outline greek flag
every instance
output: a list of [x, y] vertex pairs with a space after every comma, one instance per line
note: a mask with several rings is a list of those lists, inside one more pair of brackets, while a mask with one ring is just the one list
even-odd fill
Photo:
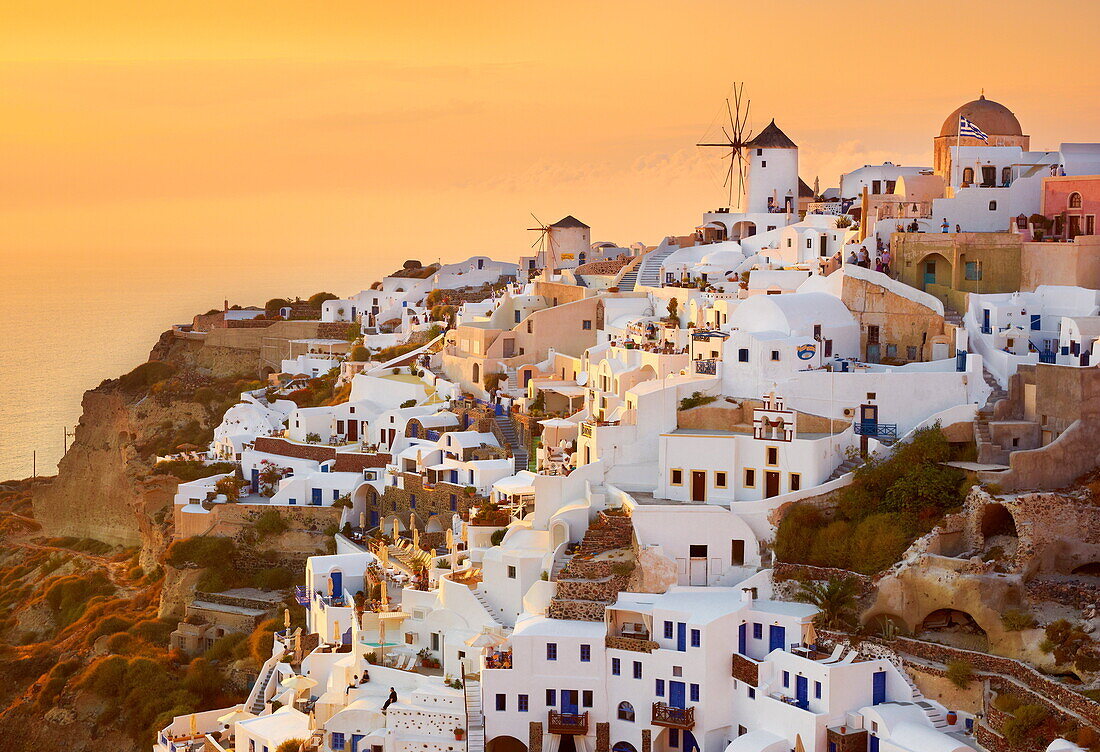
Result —
[[964, 116], [960, 115], [959, 136], [970, 136], [988, 142], [988, 136], [978, 127]]

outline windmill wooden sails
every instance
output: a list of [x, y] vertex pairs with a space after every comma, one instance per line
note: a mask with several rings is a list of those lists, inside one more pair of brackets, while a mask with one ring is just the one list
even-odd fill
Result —
[[[748, 143], [752, 140], [753, 132], [748, 125], [751, 103], [743, 94], [744, 83], [734, 83], [732, 93], [733, 102], [728, 96], [725, 101], [729, 123], [720, 127], [724, 140], [696, 143], [700, 147], [713, 147], [729, 150], [723, 157], [730, 159], [723, 186], [729, 190], [729, 207], [740, 206], [745, 189], [746, 181]], [[735, 187], [737, 201], [735, 205]]]

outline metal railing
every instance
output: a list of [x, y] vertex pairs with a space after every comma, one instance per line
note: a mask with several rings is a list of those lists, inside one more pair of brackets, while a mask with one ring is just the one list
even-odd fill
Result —
[[694, 360], [696, 374], [716, 375], [717, 367], [717, 360], [713, 359]]
[[578, 713], [566, 713], [555, 711], [548, 711], [548, 732], [552, 734], [579, 735], [586, 735], [588, 727], [588, 712]]
[[889, 439], [896, 440], [898, 437], [897, 425], [893, 424], [862, 422], [857, 422], [853, 424], [854, 432], [856, 435], [872, 437], [882, 439]]
[[694, 707], [679, 708], [670, 706], [661, 702], [654, 702], [652, 706], [652, 714], [651, 721], [653, 725], [684, 729], [690, 729], [694, 727]]

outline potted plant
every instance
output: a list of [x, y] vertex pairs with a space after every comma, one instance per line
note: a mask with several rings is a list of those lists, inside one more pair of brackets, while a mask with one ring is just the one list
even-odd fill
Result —
[[457, 727], [454, 729], [454, 733], [456, 741], [463, 741], [465, 733], [465, 729], [461, 727]]

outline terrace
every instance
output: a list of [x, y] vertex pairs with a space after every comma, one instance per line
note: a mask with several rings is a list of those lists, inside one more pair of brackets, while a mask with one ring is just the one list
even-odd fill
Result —
[[550, 710], [548, 714], [547, 729], [550, 734], [569, 735], [586, 735], [588, 730], [588, 712], [578, 713], [566, 713]]

